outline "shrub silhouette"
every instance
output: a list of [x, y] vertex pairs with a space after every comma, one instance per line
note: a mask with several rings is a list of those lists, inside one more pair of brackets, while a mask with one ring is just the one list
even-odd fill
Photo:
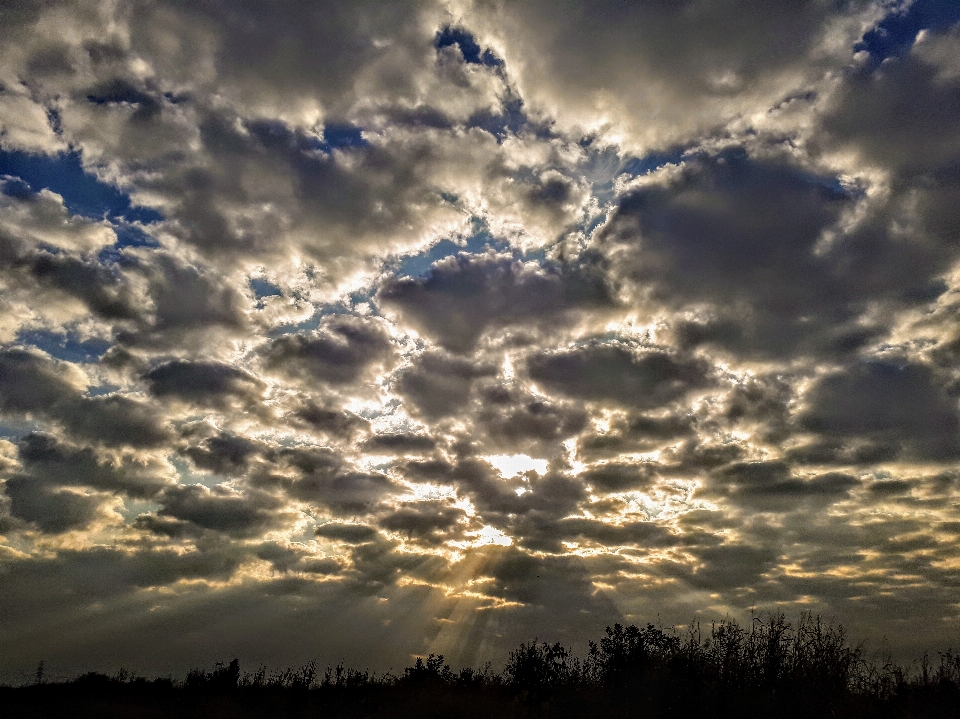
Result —
[[538, 644], [535, 639], [528, 643], [523, 643], [510, 653], [504, 672], [508, 683], [513, 687], [532, 692], [542, 692], [550, 688], [577, 683], [582, 677], [583, 672], [579, 661], [572, 655], [570, 651], [558, 643], [551, 645], [545, 642]]
[[405, 668], [401, 681], [410, 684], [422, 685], [427, 684], [449, 684], [455, 681], [455, 676], [448, 665], [444, 664], [444, 656], [430, 653], [426, 661], [419, 657], [415, 661], [414, 666]]
[[490, 668], [452, 670], [441, 654], [418, 658], [398, 675], [374, 675], [336, 665], [318, 677], [316, 662], [268, 674], [264, 666], [252, 674], [241, 674], [238, 660], [216, 664], [212, 671], [192, 669], [180, 683], [168, 678], [149, 681], [123, 670], [112, 676], [91, 671], [70, 682], [31, 683], [18, 688], [0, 687], [0, 714], [16, 717], [130, 719], [136, 717], [273, 719], [277, 717], [347, 719], [538, 718], [646, 717], [656, 719], [767, 717], [781, 719], [848, 717], [855, 719], [935, 719], [960, 716], [960, 654], [944, 651], [936, 664], [927, 656], [908, 669], [887, 661], [867, 661], [861, 646], [850, 644], [842, 627], [805, 613], [794, 626], [780, 613], [742, 625], [730, 620], [713, 623], [707, 633], [695, 621], [683, 633], [650, 625], [608, 627], [582, 662], [560, 643], [529, 641], [511, 651], [501, 674]]

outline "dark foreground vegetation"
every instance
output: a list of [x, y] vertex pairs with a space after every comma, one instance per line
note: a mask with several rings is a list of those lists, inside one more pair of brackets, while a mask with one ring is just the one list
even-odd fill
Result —
[[867, 660], [861, 647], [850, 645], [842, 628], [808, 616], [793, 625], [781, 615], [743, 627], [732, 621], [713, 625], [708, 632], [696, 627], [683, 634], [654, 627], [614, 626], [580, 660], [559, 644], [527, 642], [512, 652], [502, 672], [465, 668], [454, 673], [440, 655], [419, 659], [399, 675], [379, 675], [338, 667], [319, 672], [315, 663], [269, 675], [264, 669], [243, 674], [236, 660], [210, 670], [193, 670], [181, 681], [89, 673], [65, 683], [43, 683], [41, 670], [34, 685], [0, 688], [0, 715], [19, 718], [122, 719], [132, 718], [277, 719], [308, 717], [353, 718], [465, 718], [639, 717], [660, 718], [752, 717], [960, 718], [960, 656], [949, 651], [934, 661], [924, 659], [908, 670], [889, 662]]

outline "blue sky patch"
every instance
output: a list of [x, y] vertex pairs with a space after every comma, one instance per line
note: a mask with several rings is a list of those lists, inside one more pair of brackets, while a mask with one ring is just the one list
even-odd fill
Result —
[[101, 263], [125, 266], [132, 266], [137, 264], [136, 258], [123, 252], [124, 248], [133, 247], [156, 248], [160, 246], [158, 241], [137, 226], [122, 222], [114, 224], [113, 228], [117, 236], [117, 242], [113, 245], [104, 249], [98, 254], [98, 258]]
[[348, 124], [329, 124], [324, 127], [323, 141], [328, 150], [343, 148], [363, 147], [369, 144], [362, 136], [362, 128]]
[[899, 56], [909, 51], [913, 44], [918, 33], [924, 29], [936, 32], [947, 29], [960, 21], [960, 3], [955, 0], [916, 0], [903, 12], [895, 12], [890, 14], [873, 29], [866, 33], [854, 49], [868, 51], [874, 60], [879, 63], [885, 58]]
[[434, 263], [447, 257], [462, 253], [471, 254], [482, 252], [489, 248], [499, 252], [510, 251], [510, 245], [503, 240], [494, 237], [483, 222], [475, 217], [474, 222], [474, 231], [464, 244], [460, 244], [448, 239], [444, 239], [433, 245], [426, 251], [402, 258], [396, 266], [395, 275], [399, 277], [418, 277], [426, 275]]
[[16, 178], [12, 178], [3, 182], [1, 189], [4, 195], [18, 199], [27, 200], [33, 197], [37, 194], [28, 184]]
[[62, 196], [65, 206], [72, 213], [95, 219], [108, 218], [112, 220], [123, 219], [129, 222], [153, 223], [165, 219], [157, 210], [132, 205], [130, 196], [112, 185], [101, 181], [83, 168], [80, 153], [75, 151], [52, 156], [15, 151], [0, 151], [0, 175], [9, 175], [17, 178], [35, 192], [48, 189]]
[[17, 339], [20, 343], [30, 345], [38, 348], [58, 359], [75, 363], [92, 363], [98, 361], [111, 345], [109, 341], [97, 338], [81, 340], [73, 333], [56, 333], [45, 330], [32, 330], [19, 333]]
[[130, 104], [156, 104], [156, 100], [124, 80], [117, 79], [103, 85], [94, 93], [88, 95], [87, 99], [96, 104], [119, 104], [123, 103]]
[[265, 297], [282, 295], [281, 289], [277, 286], [262, 278], [251, 278], [249, 283], [257, 299], [261, 299]]
[[669, 164], [679, 164], [682, 160], [687, 148], [675, 148], [665, 151], [651, 153], [642, 157], [633, 157], [625, 159], [620, 172], [637, 177], [653, 172]]
[[438, 49], [455, 45], [459, 47], [465, 62], [473, 64], [480, 64], [490, 67], [501, 67], [505, 64], [490, 49], [482, 49], [471, 34], [460, 28], [446, 27], [437, 33], [434, 46]]

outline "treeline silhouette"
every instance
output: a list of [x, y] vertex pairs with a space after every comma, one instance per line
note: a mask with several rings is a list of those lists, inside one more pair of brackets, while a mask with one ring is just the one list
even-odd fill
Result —
[[338, 666], [319, 671], [316, 663], [272, 673], [262, 667], [253, 673], [243, 673], [237, 660], [215, 665], [214, 670], [192, 669], [181, 682], [170, 678], [144, 679], [122, 671], [113, 677], [92, 671], [68, 682], [44, 683], [40, 668], [34, 683], [19, 687], [0, 687], [0, 715], [29, 718], [111, 719], [154, 718], [277, 719], [284, 718], [431, 719], [604, 717], [699, 718], [777, 717], [786, 719], [823, 717], [939, 719], [960, 717], [960, 654], [941, 653], [935, 663], [925, 657], [908, 669], [889, 661], [867, 659], [861, 645], [851, 645], [842, 627], [805, 614], [794, 626], [779, 613], [743, 626], [734, 621], [714, 622], [707, 631], [696, 622], [683, 633], [647, 626], [611, 626], [582, 660], [561, 644], [529, 641], [511, 652], [503, 670], [464, 668], [454, 672], [439, 654], [418, 659], [399, 674], [376, 674]]

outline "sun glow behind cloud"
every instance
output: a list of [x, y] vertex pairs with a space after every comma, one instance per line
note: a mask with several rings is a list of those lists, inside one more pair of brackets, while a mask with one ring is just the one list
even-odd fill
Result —
[[548, 460], [534, 458], [524, 454], [516, 455], [487, 455], [482, 458], [491, 464], [505, 479], [529, 472], [533, 472], [539, 475], [547, 473]]

